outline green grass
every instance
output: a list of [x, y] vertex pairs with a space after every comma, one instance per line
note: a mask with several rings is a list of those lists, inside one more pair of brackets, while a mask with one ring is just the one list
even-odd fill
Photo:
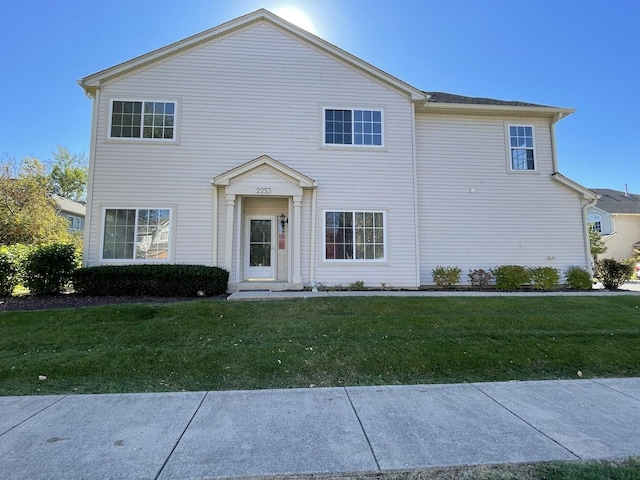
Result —
[[73, 309], [0, 313], [0, 395], [169, 391], [424, 383], [576, 378], [580, 370], [583, 378], [640, 376], [640, 298], [636, 296], [592, 297], [394, 298], [341, 298], [264, 302], [194, 301], [159, 305], [149, 304], [119, 305]]

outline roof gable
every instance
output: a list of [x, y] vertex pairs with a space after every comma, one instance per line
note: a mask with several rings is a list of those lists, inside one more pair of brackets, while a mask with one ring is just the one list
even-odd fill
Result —
[[267, 24], [295, 39], [312, 47], [330, 57], [371, 78], [407, 95], [414, 101], [424, 101], [426, 97], [423, 92], [324, 40], [292, 24], [278, 16], [264, 9], [256, 11], [138, 57], [88, 76], [78, 81], [79, 85], [83, 88], [86, 94], [93, 97], [96, 91], [105, 83], [133, 73], [183, 53], [188, 50], [199, 47], [258, 24]]

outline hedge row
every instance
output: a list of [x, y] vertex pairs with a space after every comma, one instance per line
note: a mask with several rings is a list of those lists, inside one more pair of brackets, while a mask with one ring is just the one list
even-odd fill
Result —
[[79, 294], [90, 296], [146, 296], [179, 297], [211, 296], [223, 294], [227, 288], [229, 273], [224, 269], [199, 265], [134, 265], [79, 268], [79, 253], [73, 245], [55, 243], [37, 246], [13, 245], [8, 247], [0, 246], [0, 297], [9, 297], [17, 285], [25, 285], [33, 295], [52, 295], [59, 294], [72, 288]]
[[[469, 272], [468, 277], [472, 287], [485, 288], [495, 284], [496, 289], [504, 291], [514, 291], [525, 286], [529, 286], [539, 290], [553, 290], [559, 288], [560, 271], [552, 267], [527, 267], [516, 265], [503, 265], [490, 270], [476, 269]], [[587, 290], [591, 288], [592, 282], [590, 273], [584, 268], [574, 266], [569, 268], [564, 272], [567, 286], [580, 290]], [[452, 286], [460, 284], [461, 269], [457, 267], [438, 266], [431, 271], [434, 283], [439, 286]]]
[[90, 267], [77, 270], [73, 276], [73, 285], [77, 293], [88, 296], [118, 296], [122, 295], [133, 296], [182, 297], [211, 296], [223, 294], [227, 288], [229, 272], [219, 267], [209, 267], [201, 265], [146, 265], [106, 266]]

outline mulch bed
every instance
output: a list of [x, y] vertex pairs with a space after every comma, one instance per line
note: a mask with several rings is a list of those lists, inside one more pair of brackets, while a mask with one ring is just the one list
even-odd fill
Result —
[[103, 296], [99, 297], [91, 296], [83, 296], [71, 293], [52, 296], [39, 296], [23, 295], [0, 299], [0, 312], [5, 311], [30, 310], [39, 310], [61, 308], [74, 308], [116, 304], [139, 303], [168, 303], [184, 301], [196, 300], [205, 298], [211, 300], [222, 300], [226, 299], [226, 295], [211, 297], [144, 297], [122, 296]]

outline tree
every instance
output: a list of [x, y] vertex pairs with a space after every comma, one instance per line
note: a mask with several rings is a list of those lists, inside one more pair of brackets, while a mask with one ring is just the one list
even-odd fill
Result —
[[58, 146], [57, 151], [53, 153], [54, 158], [49, 175], [49, 186], [50, 192], [74, 201], [81, 201], [85, 200], [88, 175], [88, 168], [86, 159], [84, 154], [72, 154], [66, 147]]
[[597, 275], [598, 271], [598, 255], [606, 252], [608, 248], [604, 243], [604, 241], [602, 240], [600, 232], [593, 228], [593, 224], [589, 224], [589, 235], [590, 253], [593, 259], [594, 267], [594, 274]]
[[2, 165], [0, 175], [0, 245], [10, 245], [18, 243], [27, 244], [41, 244], [49, 242], [75, 242], [74, 238], [68, 231], [68, 221], [57, 214], [55, 202], [50, 198], [48, 187], [48, 177], [45, 165], [36, 158], [26, 158], [18, 165], [7, 162]]

